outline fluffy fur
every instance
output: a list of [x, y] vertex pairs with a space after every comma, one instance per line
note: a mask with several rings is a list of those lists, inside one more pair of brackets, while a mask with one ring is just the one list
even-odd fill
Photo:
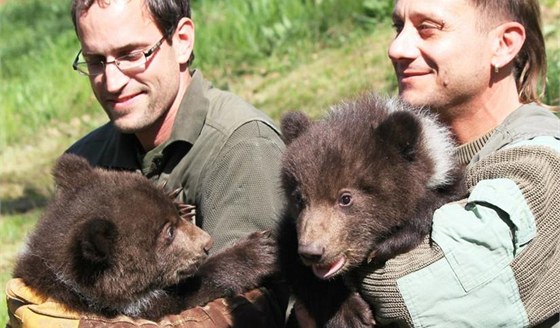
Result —
[[381, 266], [385, 261], [418, 245], [430, 231], [432, 216], [435, 209], [463, 194], [462, 171], [452, 158], [453, 142], [448, 131], [427, 111], [411, 108], [396, 100], [368, 95], [356, 101], [342, 104], [334, 108], [328, 117], [314, 122], [302, 113], [289, 113], [282, 119], [282, 130], [288, 145], [282, 162], [282, 184], [289, 201], [289, 208], [281, 224], [279, 233], [280, 253], [280, 266], [296, 297], [307, 309], [321, 327], [367, 327], [372, 325], [373, 317], [368, 305], [359, 295], [348, 279], [352, 269], [366, 262]]
[[22, 279], [39, 293], [52, 298], [75, 310], [108, 316], [121, 315], [154, 319], [205, 303], [216, 298], [240, 293], [260, 285], [273, 273], [276, 254], [274, 239], [266, 232], [253, 233], [233, 246], [207, 258], [208, 251], [212, 245], [210, 236], [187, 219], [170, 197], [142, 176], [136, 173], [108, 171], [92, 167], [83, 159], [74, 155], [63, 155], [53, 169], [57, 190], [27, 241], [26, 248], [17, 262], [13, 275]]

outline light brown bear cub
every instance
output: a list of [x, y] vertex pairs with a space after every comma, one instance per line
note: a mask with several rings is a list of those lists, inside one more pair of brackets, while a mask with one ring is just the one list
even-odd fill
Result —
[[21, 278], [39, 293], [52, 298], [77, 311], [112, 316], [123, 314], [128, 316], [155, 319], [225, 296], [236, 294], [261, 285], [273, 273], [276, 254], [275, 244], [269, 233], [262, 232], [253, 233], [233, 246], [207, 258], [212, 243], [210, 236], [191, 222], [170, 197], [144, 177], [136, 173], [109, 171], [92, 167], [83, 159], [74, 155], [63, 155], [53, 169], [57, 190], [28, 239], [27, 244], [16, 265], [13, 276]]
[[291, 286], [296, 298], [310, 313], [319, 327], [369, 327], [373, 325], [373, 317], [370, 309], [351, 282], [352, 270], [365, 263], [381, 266], [385, 261], [418, 245], [430, 232], [433, 212], [442, 205], [456, 198], [463, 193], [462, 171], [452, 158], [453, 144], [449, 133], [430, 113], [411, 108], [396, 100], [367, 95], [359, 100], [339, 105], [325, 119], [313, 121], [301, 113], [290, 113], [283, 118], [282, 131], [288, 144], [282, 162], [282, 182], [289, 201], [289, 209], [280, 226], [279, 237], [281, 270]]

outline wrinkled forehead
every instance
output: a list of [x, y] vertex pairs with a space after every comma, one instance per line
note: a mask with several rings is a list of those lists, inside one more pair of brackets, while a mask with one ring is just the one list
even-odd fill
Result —
[[475, 9], [469, 0], [396, 0], [393, 13], [393, 17], [397, 17], [401, 20], [405, 18], [414, 18], [421, 17], [438, 18], [442, 20], [460, 16], [466, 12], [464, 11], [471, 11]]

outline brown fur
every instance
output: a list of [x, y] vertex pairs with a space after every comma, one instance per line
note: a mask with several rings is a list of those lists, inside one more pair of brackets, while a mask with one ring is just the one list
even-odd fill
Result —
[[[451, 163], [447, 178], [435, 185], [437, 154], [427, 146], [424, 130], [429, 128], [422, 115], [395, 101], [369, 95], [355, 102], [341, 105], [326, 118], [318, 121], [312, 121], [301, 113], [290, 113], [283, 118], [282, 127], [288, 146], [283, 158], [282, 183], [290, 203], [289, 210], [281, 224], [279, 235], [281, 269], [290, 284], [297, 299], [305, 305], [320, 326], [337, 327], [368, 327], [372, 325], [373, 318], [368, 306], [351, 285], [345, 283], [352, 269], [368, 261], [380, 266], [388, 259], [413, 248], [430, 232], [433, 211], [462, 193], [462, 175], [458, 165]], [[331, 263], [345, 263], [337, 270]], [[440, 137], [447, 138], [448, 134], [443, 133]]]
[[83, 159], [74, 155], [62, 155], [53, 171], [58, 190], [29, 237], [25, 250], [19, 258], [13, 275], [22, 279], [39, 293], [53, 298], [74, 310], [112, 316], [120, 314], [153, 319], [204, 303], [216, 298], [236, 294], [261, 285], [273, 272], [276, 253], [274, 242], [269, 233], [263, 232], [254, 233], [233, 246], [207, 258], [212, 239], [208, 234], [181, 216], [178, 208], [171, 198], [141, 175], [135, 173], [108, 171], [92, 167]]

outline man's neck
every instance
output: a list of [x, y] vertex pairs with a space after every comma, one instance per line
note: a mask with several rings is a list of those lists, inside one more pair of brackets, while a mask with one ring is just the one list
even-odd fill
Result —
[[445, 109], [442, 118], [449, 125], [455, 136], [458, 143], [463, 144], [473, 141], [483, 136], [498, 126], [504, 121], [506, 117], [522, 105], [518, 98], [516, 86], [513, 81], [501, 81], [500, 85], [496, 84], [492, 87], [482, 96], [474, 99], [452, 108]]
[[148, 129], [134, 133], [146, 152], [153, 149], [167, 141], [171, 136], [175, 120], [179, 110], [181, 103], [189, 85], [190, 85], [192, 78], [187, 68], [181, 75], [182, 76], [176, 98], [166, 113]]
[[178, 107], [172, 106], [165, 115], [164, 115], [148, 129], [134, 133], [142, 145], [145, 151], [149, 151], [162, 144], [170, 138], [172, 130], [176, 115], [177, 115]]

